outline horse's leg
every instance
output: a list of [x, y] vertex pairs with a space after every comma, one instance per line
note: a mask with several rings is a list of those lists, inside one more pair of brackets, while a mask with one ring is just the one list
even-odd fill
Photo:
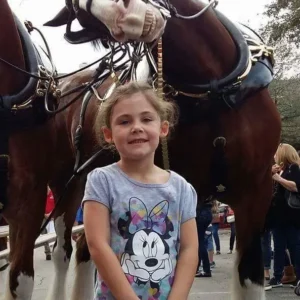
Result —
[[[0, 238], [0, 252], [6, 250], [7, 248], [7, 237], [4, 237]], [[5, 258], [1, 259], [0, 260], [0, 272], [5, 270], [7, 266], [7, 259]], [[5, 221], [2, 217], [1, 215], [0, 218], [0, 226], [4, 226], [7, 225]]]
[[[0, 237], [0, 252], [6, 250], [7, 248], [7, 239], [6, 237], [2, 237], [1, 239]], [[6, 258], [2, 258], [1, 260], [0, 258], [0, 272], [4, 271], [8, 265], [8, 260]]]
[[9, 275], [6, 286], [5, 300], [27, 300], [31, 299], [34, 285], [34, 270], [33, 266], [34, 248], [35, 241], [39, 233], [43, 217], [46, 197], [46, 182], [37, 184], [38, 180], [30, 181], [32, 180], [17, 182], [20, 189], [12, 188], [10, 195], [14, 199], [15, 203], [20, 203], [20, 209], [16, 211], [16, 210], [8, 208], [6, 212], [8, 221], [10, 226], [10, 235], [9, 239], [10, 243], [10, 266]]
[[[1, 260], [0, 258], [0, 280], [1, 282], [5, 282], [5, 274], [6, 274], [5, 270], [7, 269], [8, 265], [8, 260], [6, 258], [2, 258]], [[7, 249], [7, 238], [5, 237], [1, 238], [0, 239], [0, 252]], [[0, 220], [0, 226], [3, 225], [4, 225], [4, 223], [2, 224]]]
[[[80, 204], [80, 200], [82, 197], [82, 192], [79, 191], [80, 184], [75, 180], [69, 187], [61, 203], [59, 203], [55, 215], [54, 223], [57, 236], [57, 239], [53, 249], [52, 257], [55, 270], [55, 275], [53, 283], [52, 283], [46, 299], [49, 300], [62, 300], [66, 298], [66, 293], [65, 289], [66, 277], [73, 249], [71, 241], [72, 228], [74, 223], [76, 212]], [[65, 186], [59, 186], [53, 185], [53, 191], [57, 201], [57, 196], [62, 194]]]
[[74, 284], [72, 293], [71, 300], [78, 300], [83, 299], [90, 300], [94, 299], [94, 295], [95, 267], [93, 263], [90, 258], [90, 254], [88, 248], [84, 232], [79, 238], [76, 243], [76, 256], [75, 277]]
[[236, 221], [237, 253], [233, 282], [233, 291], [232, 300], [265, 300], [264, 281], [263, 260], [261, 242], [261, 236], [265, 220], [265, 216], [269, 207], [271, 195], [271, 178], [267, 178], [264, 183], [249, 190], [245, 189], [243, 194], [233, 208], [235, 212]]
[[47, 300], [55, 300], [53, 299], [61, 300], [65, 299], [65, 286], [66, 276], [69, 264], [72, 251], [71, 243], [68, 242], [68, 238], [66, 236], [71, 231], [70, 227], [66, 225], [65, 220], [65, 214], [61, 214], [56, 217], [54, 221], [56, 234], [57, 234], [57, 238], [53, 248], [52, 257], [55, 272], [54, 277], [54, 281], [50, 286], [50, 290], [48, 291]]
[[[52, 254], [52, 258], [54, 265], [54, 278], [47, 295], [47, 300], [62, 300], [66, 298], [65, 286], [66, 278], [72, 252], [71, 240], [69, 236], [71, 235], [72, 225], [67, 223], [65, 217], [66, 217], [64, 208], [63, 210], [64, 203], [59, 203], [55, 215], [54, 221], [55, 231], [57, 236], [56, 241], [54, 245]], [[58, 189], [57, 191], [53, 191], [57, 201], [58, 199], [57, 195], [61, 195], [61, 191], [57, 193]], [[64, 202], [68, 196], [66, 195], [63, 200]]]
[[[71, 300], [79, 300], [83, 299], [90, 300], [94, 299], [94, 281], [95, 267], [93, 263], [90, 258], [90, 256], [84, 232], [82, 233], [78, 239], [76, 243], [76, 253], [75, 257], [76, 261], [75, 266], [75, 274], [74, 283], [72, 291]], [[83, 179], [78, 187], [83, 192], [85, 182]], [[82, 197], [78, 198], [80, 204], [81, 203]]]

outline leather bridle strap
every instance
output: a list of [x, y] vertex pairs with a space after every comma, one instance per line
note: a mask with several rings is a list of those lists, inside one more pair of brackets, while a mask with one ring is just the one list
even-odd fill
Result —
[[[79, 4], [79, 0], [73, 0], [71, 1], [72, 3], [73, 9], [76, 14], [78, 12], [80, 8]], [[71, 10], [71, 9], [67, 2], [68, 0], [66, 1], [66, 5], [68, 8], [70, 12]]]
[[91, 11], [92, 1], [94, 0], [87, 0], [86, 7], [87, 12], [90, 14], [92, 14]]
[[[80, 9], [79, 2], [79, 0], [72, 0], [73, 6], [73, 8], [76, 14]], [[86, 6], [86, 10], [89, 14], [93, 14], [91, 12], [92, 0], [87, 0]]]

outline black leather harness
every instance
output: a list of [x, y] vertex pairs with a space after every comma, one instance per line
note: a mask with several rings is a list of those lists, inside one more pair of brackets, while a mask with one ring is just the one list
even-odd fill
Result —
[[[238, 54], [238, 61], [233, 71], [222, 79], [218, 80], [213, 80], [205, 84], [191, 84], [178, 79], [174, 79], [170, 76], [166, 78], [167, 83], [174, 87], [173, 96], [175, 90], [175, 96], [185, 96], [183, 101], [187, 101], [190, 105], [194, 101], [194, 109], [193, 114], [195, 118], [188, 117], [188, 122], [195, 122], [199, 121], [200, 111], [197, 118], [197, 110], [198, 102], [201, 102], [204, 97], [215, 101], [223, 102], [224, 106], [230, 108], [237, 108], [243, 104], [248, 97], [250, 95], [268, 86], [273, 79], [273, 61], [272, 57], [264, 55], [264, 52], [258, 59], [258, 61], [250, 61], [251, 55], [249, 48], [251, 41], [247, 42], [243, 33], [240, 29], [221, 13], [217, 11], [215, 11], [218, 18], [227, 30], [234, 42], [236, 46]], [[251, 69], [245, 78], [241, 80], [239, 79], [249, 66], [249, 62], [251, 65]], [[205, 96], [200, 98], [189, 96], [194, 94], [197, 95], [202, 94]], [[259, 39], [258, 34], [255, 38]], [[188, 100], [187, 98], [192, 98]]]
[[[272, 61], [267, 57], [263, 55], [259, 57], [257, 62], [253, 63], [251, 70], [245, 79], [239, 80], [240, 75], [246, 71], [249, 66], [250, 54], [248, 45], [242, 33], [234, 24], [221, 14], [216, 12], [218, 17], [230, 34], [236, 45], [239, 54], [237, 66], [229, 75], [220, 80], [214, 80], [207, 84], [200, 85], [184, 83], [174, 80], [170, 77], [166, 78], [167, 82], [179, 91], [176, 95], [181, 111], [181, 123], [186, 123], [191, 124], [207, 118], [203, 113], [201, 104], [203, 99], [191, 99], [187, 94], [198, 93], [206, 93], [216, 109], [215, 116], [222, 107], [233, 108], [237, 108], [244, 103], [248, 96], [267, 86], [272, 81], [273, 75], [272, 69], [273, 67]], [[0, 214], [7, 203], [7, 198], [6, 191], [8, 184], [9, 177], [8, 173], [9, 155], [8, 142], [10, 133], [14, 130], [17, 130], [44, 122], [48, 118], [43, 105], [43, 101], [33, 101], [30, 106], [23, 110], [13, 110], [14, 106], [19, 105], [34, 95], [36, 98], [35, 91], [38, 79], [30, 77], [25, 88], [15, 95], [6, 95], [0, 96]], [[213, 123], [216, 138], [213, 143], [215, 149], [214, 162], [216, 170], [213, 174], [218, 174], [213, 180], [214, 187], [217, 187], [217, 192], [223, 192], [222, 187], [226, 180], [226, 164], [224, 164], [224, 148], [226, 144], [226, 139], [218, 135], [219, 128], [216, 116]], [[24, 51], [26, 66], [30, 73], [38, 75], [38, 66], [41, 62], [28, 34], [17, 18], [15, 18]], [[66, 38], [71, 43], [79, 37], [76, 36], [86, 32], [78, 32], [74, 33], [70, 31], [72, 21], [75, 17], [75, 12], [73, 11], [70, 16], [70, 21], [67, 27], [67, 33]], [[81, 132], [77, 132], [75, 137], [77, 153], [75, 171], [78, 169], [80, 160], [80, 140]], [[90, 95], [83, 103], [81, 114], [81, 127], [83, 123], [85, 110], [90, 98]], [[223, 164], [225, 169], [222, 172], [218, 167]], [[94, 33], [92, 37], [97, 37]], [[87, 41], [85, 39], [79, 41]]]
[[[0, 95], [0, 213], [2, 212], [7, 204], [7, 189], [9, 181], [9, 138], [12, 133], [17, 130], [23, 130], [44, 123], [48, 118], [44, 108], [43, 98], [36, 94], [38, 79], [33, 77], [29, 77], [25, 87], [14, 95]], [[39, 77], [39, 66], [42, 66], [42, 62], [37, 51], [32, 42], [29, 35], [16, 16], [15, 20], [22, 45], [27, 71]], [[23, 105], [29, 99], [31, 100], [29, 105]]]

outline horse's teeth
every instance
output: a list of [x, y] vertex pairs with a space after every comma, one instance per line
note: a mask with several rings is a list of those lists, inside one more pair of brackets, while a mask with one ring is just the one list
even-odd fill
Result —
[[142, 36], [144, 36], [148, 35], [150, 30], [151, 30], [152, 24], [153, 23], [155, 18], [152, 11], [148, 9], [146, 12], [144, 26]]

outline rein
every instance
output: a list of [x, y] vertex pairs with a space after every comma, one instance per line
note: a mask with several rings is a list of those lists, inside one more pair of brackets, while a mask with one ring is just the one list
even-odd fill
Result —
[[[216, 8], [218, 4], [218, 0], [208, 0], [211, 2], [208, 4], [201, 10], [197, 13], [193, 15], [189, 16], [185, 16], [178, 13], [176, 8], [172, 5], [170, 4], [170, 0], [164, 0], [169, 4], [167, 4], [171, 12], [171, 15], [180, 19], [187, 20], [191, 20], [199, 17], [207, 11], [210, 7], [215, 8]], [[153, 0], [149, 0], [151, 1]]]

